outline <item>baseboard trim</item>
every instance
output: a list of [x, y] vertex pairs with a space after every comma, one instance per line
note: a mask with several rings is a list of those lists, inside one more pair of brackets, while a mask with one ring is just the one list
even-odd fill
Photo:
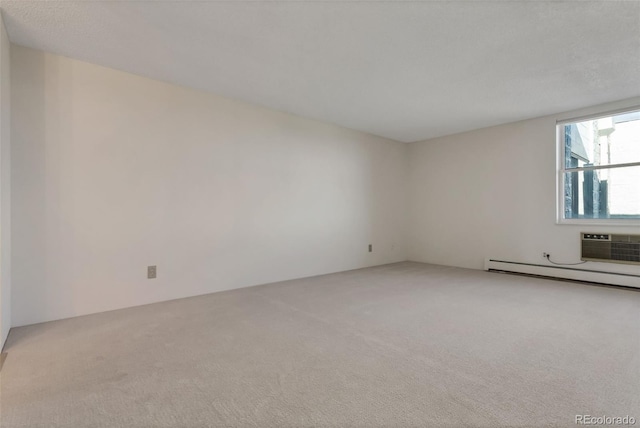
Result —
[[497, 271], [524, 274], [550, 278], [563, 279], [602, 284], [628, 287], [640, 289], [640, 275], [610, 272], [577, 268], [570, 268], [562, 266], [551, 266], [520, 262], [491, 259], [485, 259], [485, 270], [490, 271]]

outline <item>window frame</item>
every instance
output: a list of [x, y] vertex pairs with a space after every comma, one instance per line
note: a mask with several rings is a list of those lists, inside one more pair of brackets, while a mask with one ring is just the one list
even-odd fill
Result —
[[602, 219], [586, 218], [578, 219], [574, 218], [568, 219], [564, 218], [565, 203], [564, 192], [564, 186], [565, 174], [568, 172], [577, 172], [604, 169], [611, 169], [623, 167], [637, 166], [640, 167], [640, 162], [634, 162], [621, 164], [601, 165], [586, 167], [566, 168], [565, 163], [565, 153], [564, 126], [569, 123], [574, 123], [589, 120], [594, 120], [621, 114], [640, 111], [640, 105], [636, 105], [628, 107], [600, 112], [587, 115], [560, 119], [556, 121], [556, 224], [579, 225], [622, 226], [640, 226], [640, 218], [634, 219]]

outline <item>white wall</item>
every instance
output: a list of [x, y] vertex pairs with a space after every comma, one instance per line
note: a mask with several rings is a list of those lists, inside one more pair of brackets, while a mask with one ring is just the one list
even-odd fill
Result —
[[[405, 218], [406, 148], [403, 144], [70, 59], [12, 45], [13, 229], [13, 325], [16, 326], [233, 288], [405, 260], [404, 237]], [[158, 265], [158, 279], [146, 280], [146, 265]], [[374, 244], [374, 253], [367, 253], [367, 244]]]
[[[411, 144], [409, 148], [410, 170], [409, 189], [410, 237], [408, 248], [410, 260], [479, 269], [487, 257], [505, 260], [545, 264], [541, 253], [550, 252], [553, 260], [561, 262], [579, 262], [579, 234], [580, 230], [628, 233], [640, 233], [640, 227], [617, 227], [556, 225], [556, 121], [607, 110], [640, 104], [640, 97], [613, 104], [468, 132]], [[584, 268], [635, 273], [640, 273], [640, 267], [631, 265], [590, 263]]]
[[10, 43], [5, 29], [3, 20], [0, 15], [0, 351], [8, 335], [11, 324], [11, 211], [11, 165], [10, 158], [11, 154], [10, 133], [10, 105], [11, 99], [10, 86]]
[[[13, 264], [12, 323], [16, 326], [269, 282], [398, 261], [411, 260], [480, 269], [486, 257], [543, 264], [542, 251], [550, 252], [555, 260], [573, 263], [579, 259], [579, 231], [586, 230], [640, 233], [640, 228], [556, 225], [556, 120], [639, 104], [639, 99], [469, 132], [407, 145], [31, 49], [12, 45], [11, 54]], [[639, 273], [638, 266], [591, 263], [590, 268]], [[3, 125], [5, 119], [7, 47], [3, 41], [2, 74]], [[3, 144], [3, 207], [7, 207], [7, 159]], [[146, 265], [158, 265], [158, 279], [146, 280]], [[3, 261], [8, 220], [2, 213]], [[3, 333], [7, 327], [6, 297], [3, 301]], [[367, 253], [367, 244], [373, 243], [375, 252]], [[2, 142], [8, 129], [2, 126]]]

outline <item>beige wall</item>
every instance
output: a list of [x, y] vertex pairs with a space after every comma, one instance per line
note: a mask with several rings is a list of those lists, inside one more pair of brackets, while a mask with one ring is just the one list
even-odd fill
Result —
[[[579, 231], [640, 233], [640, 227], [556, 225], [556, 121], [640, 104], [640, 97], [613, 104], [508, 124], [430, 140], [409, 145], [410, 173], [409, 187], [410, 239], [408, 244], [409, 260], [479, 269], [483, 268], [484, 258], [543, 264], [542, 252], [550, 253], [555, 261], [570, 263], [580, 260]], [[584, 268], [633, 273], [640, 273], [639, 266], [596, 263], [590, 263]]]
[[[281, 113], [39, 51], [12, 46], [13, 196], [13, 263], [13, 325], [16, 326], [239, 287], [405, 260], [404, 235], [406, 207], [405, 191], [407, 158], [404, 144]], [[146, 280], [146, 265], [158, 265], [158, 279]], [[366, 251], [369, 243], [374, 244], [374, 253]]]
[[[588, 230], [640, 233], [640, 227], [616, 227], [556, 225], [556, 164], [555, 121], [640, 103], [637, 99], [484, 129], [407, 145], [38, 51], [12, 45], [12, 199], [13, 269], [12, 321], [15, 326], [252, 285], [410, 259], [418, 261], [480, 269], [486, 257], [539, 264], [545, 251], [561, 262], [579, 261], [579, 231]], [[638, 273], [638, 266], [589, 263], [591, 269]], [[158, 265], [158, 279], [146, 280], [146, 265]], [[367, 244], [374, 244], [374, 253], [367, 253]]]
[[0, 18], [0, 351], [11, 327], [11, 193], [11, 181], [10, 104], [11, 100], [10, 89], [10, 44], [1, 15]]

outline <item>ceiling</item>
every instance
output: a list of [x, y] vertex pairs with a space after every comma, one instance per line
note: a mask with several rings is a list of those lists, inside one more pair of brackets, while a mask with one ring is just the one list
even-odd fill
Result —
[[198, 89], [405, 142], [409, 142], [640, 96], [640, 2], [636, 1], [485, 1], [128, 1], [1, 1], [8, 34], [14, 43]]

